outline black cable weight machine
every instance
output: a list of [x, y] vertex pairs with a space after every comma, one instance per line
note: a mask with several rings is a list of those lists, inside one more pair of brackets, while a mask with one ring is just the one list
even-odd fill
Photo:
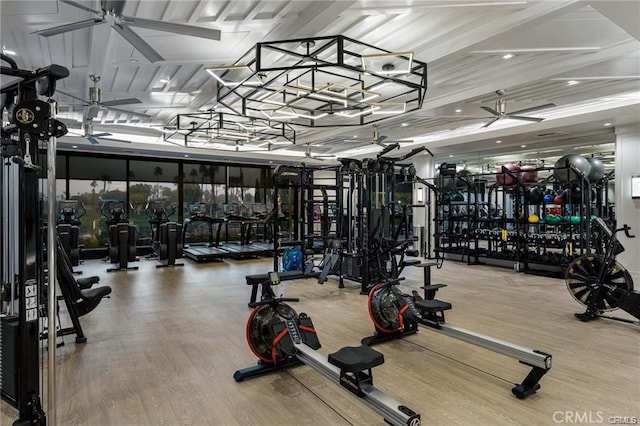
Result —
[[[0, 358], [2, 365], [2, 398], [18, 409], [18, 417], [13, 425], [46, 425], [46, 416], [41, 403], [39, 347], [42, 293], [46, 280], [50, 281], [48, 301], [49, 327], [55, 324], [55, 223], [55, 157], [55, 139], [67, 133], [64, 123], [55, 119], [56, 103], [50, 99], [55, 93], [56, 81], [68, 77], [69, 71], [62, 66], [52, 65], [36, 70], [21, 70], [13, 59], [3, 54], [1, 60], [10, 66], [1, 66], [1, 74], [19, 79], [2, 89], [1, 110], [7, 110], [10, 125], [1, 128], [1, 150], [2, 170], [0, 174], [2, 226], [0, 230], [1, 257], [0, 268], [2, 296], [0, 300], [0, 308], [5, 315], [1, 319], [2, 339]], [[45, 279], [44, 268], [41, 211], [38, 188], [39, 170], [44, 167], [48, 168], [48, 261], [48, 274]], [[48, 396], [50, 413], [55, 416], [55, 376], [55, 336], [52, 332], [49, 341]], [[48, 166], [39, 164], [38, 146], [40, 141], [45, 142]], [[49, 101], [39, 100], [40, 95]]]

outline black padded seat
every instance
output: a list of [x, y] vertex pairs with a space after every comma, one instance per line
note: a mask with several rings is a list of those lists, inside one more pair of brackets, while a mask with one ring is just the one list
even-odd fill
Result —
[[422, 262], [421, 261], [420, 259], [405, 259], [407, 260], [403, 260], [402, 265], [405, 266], [413, 266], [418, 265]]
[[91, 277], [77, 278], [76, 277], [76, 281], [78, 285], [81, 289], [88, 289], [92, 287], [92, 286], [100, 281], [100, 277], [96, 276], [89, 276]]
[[108, 286], [102, 286], [91, 289], [81, 289], [80, 292], [83, 298], [90, 300], [95, 300], [103, 298], [111, 293], [111, 288]]
[[339, 367], [341, 371], [355, 373], [375, 367], [384, 363], [384, 357], [382, 353], [374, 350], [368, 346], [362, 346], [356, 347], [344, 347], [328, 356], [328, 362], [333, 365]]
[[431, 313], [435, 313], [451, 309], [452, 307], [451, 303], [445, 302], [438, 300], [433, 300], [423, 299], [416, 304], [416, 307], [420, 310], [424, 312]]

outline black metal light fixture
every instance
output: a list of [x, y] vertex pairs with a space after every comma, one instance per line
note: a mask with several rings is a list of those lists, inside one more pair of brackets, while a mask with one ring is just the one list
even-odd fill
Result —
[[343, 36], [328, 36], [259, 43], [232, 65], [205, 67], [217, 82], [217, 103], [237, 115], [257, 119], [310, 127], [358, 126], [372, 123], [421, 108], [425, 98], [427, 86], [427, 64], [415, 59], [412, 51], [392, 52]]

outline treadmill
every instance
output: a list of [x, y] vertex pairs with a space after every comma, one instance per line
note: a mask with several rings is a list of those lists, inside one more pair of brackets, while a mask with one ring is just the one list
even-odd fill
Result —
[[[239, 224], [240, 228], [240, 242], [226, 242], [223, 249], [228, 252], [231, 257], [236, 258], [256, 257], [270, 253], [273, 249], [272, 244], [253, 242], [250, 239], [252, 227], [260, 223], [264, 223], [264, 218], [255, 215], [255, 210], [253, 216], [249, 217], [241, 216], [240, 207], [237, 203], [231, 203], [229, 204], [223, 204], [223, 211], [225, 215], [227, 225]], [[266, 215], [266, 205], [263, 210]], [[261, 211], [259, 205], [257, 210]]]
[[[193, 203], [189, 205], [190, 217], [184, 220], [182, 240], [184, 245], [183, 255], [199, 263], [217, 261], [221, 261], [224, 257], [228, 256], [228, 252], [221, 248], [220, 238], [222, 226], [227, 220], [223, 218], [213, 218], [207, 214], [206, 203]], [[201, 228], [203, 222], [206, 226], [209, 241], [203, 242], [188, 241], [192, 238], [192, 234], [197, 228]], [[214, 233], [214, 226], [216, 229]]]

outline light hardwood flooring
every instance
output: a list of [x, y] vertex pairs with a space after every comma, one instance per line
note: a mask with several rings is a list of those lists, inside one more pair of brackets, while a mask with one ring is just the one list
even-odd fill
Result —
[[[57, 425], [117, 426], [137, 425], [384, 425], [383, 419], [342, 388], [305, 365], [237, 384], [232, 377], [235, 370], [252, 365], [257, 361], [246, 345], [245, 333], [250, 287], [245, 284], [244, 275], [270, 271], [272, 259], [230, 260], [200, 265], [184, 258], [185, 268], [155, 269], [153, 261], [139, 261], [140, 271], [106, 273], [107, 264], [89, 260], [79, 267], [87, 275], [101, 275], [101, 283], [113, 287], [112, 296], [81, 321], [89, 341], [76, 345], [72, 336], [65, 337], [65, 345], [57, 350]], [[582, 324], [571, 315], [582, 309], [567, 292], [564, 281], [485, 266], [471, 266], [447, 260], [442, 269], [432, 271], [433, 282], [449, 284], [437, 297], [453, 303], [453, 310], [447, 312], [447, 321], [462, 327], [553, 354], [553, 369], [541, 380], [542, 389], [527, 400], [518, 400], [509, 392], [514, 382], [521, 381], [529, 370], [517, 361], [424, 329], [412, 336], [375, 347], [384, 354], [386, 363], [374, 369], [374, 385], [421, 414], [424, 425], [554, 425], [585, 414], [608, 425], [611, 416], [640, 416], [640, 327], [602, 320]], [[322, 286], [310, 279], [282, 283], [277, 292], [302, 299], [292, 307], [312, 316], [325, 355], [347, 345], [355, 345], [374, 330], [367, 313], [366, 297], [359, 294], [359, 284], [347, 282], [347, 288], [339, 289], [335, 277]], [[422, 270], [408, 267], [402, 287], [408, 291], [421, 286]], [[2, 402], [0, 424], [7, 424], [16, 417], [13, 408]]]

